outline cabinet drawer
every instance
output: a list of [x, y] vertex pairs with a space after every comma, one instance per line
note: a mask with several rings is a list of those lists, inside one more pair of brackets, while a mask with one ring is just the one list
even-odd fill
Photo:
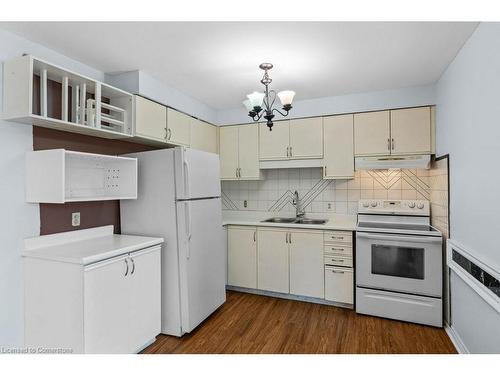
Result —
[[353, 271], [349, 269], [334, 267], [325, 266], [325, 298], [326, 300], [349, 304], [353, 304], [353, 296], [354, 292], [353, 281]]
[[327, 242], [343, 243], [348, 244], [352, 244], [352, 232], [346, 231], [325, 231], [324, 234], [324, 241]]
[[353, 262], [352, 257], [346, 257], [338, 256], [326, 255], [325, 253], [324, 259], [325, 265], [339, 266], [348, 267], [353, 267]]
[[336, 256], [352, 256], [353, 252], [352, 251], [352, 247], [350, 246], [345, 245], [341, 244], [325, 244], [324, 247], [324, 253], [325, 255]]

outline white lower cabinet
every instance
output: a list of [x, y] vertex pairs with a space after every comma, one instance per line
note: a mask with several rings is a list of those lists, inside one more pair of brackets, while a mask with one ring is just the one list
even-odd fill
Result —
[[317, 298], [324, 298], [324, 271], [323, 248], [324, 244], [323, 239], [323, 233], [320, 231], [301, 231], [298, 230], [290, 232], [289, 236], [290, 254], [290, 294], [299, 295]]
[[240, 227], [232, 226], [228, 228], [227, 238], [228, 242], [228, 285], [249, 288], [257, 288], [257, 228], [255, 227]]
[[341, 267], [325, 266], [325, 299], [331, 301], [348, 304], [353, 304], [353, 270], [348, 268]]
[[257, 288], [263, 290], [284, 293], [289, 293], [289, 256], [288, 231], [283, 229], [271, 229], [259, 228], [258, 232], [258, 255], [257, 260], [258, 277]]
[[155, 249], [148, 249], [85, 267], [84, 272], [84, 329], [85, 353], [132, 353], [139, 350], [160, 332], [161, 316], [161, 271], [160, 248]]
[[161, 330], [161, 246], [154, 246], [87, 265], [32, 258], [25, 258], [24, 266], [26, 274], [25, 283], [25, 345], [32, 347], [40, 347], [69, 349], [73, 353], [135, 353], [154, 340]]

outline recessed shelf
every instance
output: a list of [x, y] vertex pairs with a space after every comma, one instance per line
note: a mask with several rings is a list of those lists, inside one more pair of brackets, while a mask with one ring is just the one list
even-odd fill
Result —
[[33, 203], [60, 203], [84, 201], [94, 201], [128, 199], [137, 199], [137, 159], [133, 158], [69, 151], [62, 149], [52, 149], [54, 150], [31, 151], [26, 154], [26, 201]]

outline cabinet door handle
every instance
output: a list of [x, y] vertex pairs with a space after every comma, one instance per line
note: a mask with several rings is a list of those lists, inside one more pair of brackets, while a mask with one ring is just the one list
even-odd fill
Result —
[[289, 157], [289, 148], [287, 145], [286, 152], [286, 156]]
[[387, 145], [389, 152], [390, 150], [391, 142], [390, 138], [387, 138]]
[[235, 177], [238, 178], [238, 168], [236, 168], [235, 171]]
[[288, 243], [288, 233], [286, 233], [285, 236], [285, 242]]
[[256, 241], [256, 231], [254, 231], [253, 239], [255, 243]]
[[164, 139], [167, 140], [168, 140], [168, 133], [169, 129], [167, 128], [165, 128], [165, 135]]
[[292, 157], [293, 156], [292, 147], [291, 145], [290, 147], [290, 157]]
[[124, 277], [126, 277], [128, 273], [129, 269], [128, 259], [126, 258], [124, 259], [126, 266], [126, 271], [124, 275]]
[[170, 140], [171, 138], [171, 136], [172, 132], [170, 128], [168, 130], [168, 138], [166, 139]]
[[132, 263], [132, 270], [130, 274], [131, 275], [133, 275], [135, 271], [135, 263], [133, 258], [130, 258], [130, 259]]
[[289, 242], [291, 245], [292, 241], [291, 232], [290, 234], [289, 232]]
[[239, 172], [238, 171], [239, 177], [240, 179], [241, 177], [241, 168], [238, 168]]
[[393, 137], [391, 140], [392, 148], [393, 151], [395, 148], [395, 142]]

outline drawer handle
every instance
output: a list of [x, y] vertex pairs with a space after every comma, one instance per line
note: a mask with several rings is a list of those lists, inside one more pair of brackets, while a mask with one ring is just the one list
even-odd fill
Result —
[[346, 272], [342, 271], [331, 270], [332, 273], [344, 274]]
[[345, 238], [342, 236], [331, 236], [332, 239], [337, 239], [342, 240]]
[[340, 251], [345, 251], [345, 249], [343, 248], [338, 248], [332, 247], [331, 250]]
[[332, 261], [339, 262], [344, 262], [344, 260], [342, 259], [338, 259], [332, 258]]

